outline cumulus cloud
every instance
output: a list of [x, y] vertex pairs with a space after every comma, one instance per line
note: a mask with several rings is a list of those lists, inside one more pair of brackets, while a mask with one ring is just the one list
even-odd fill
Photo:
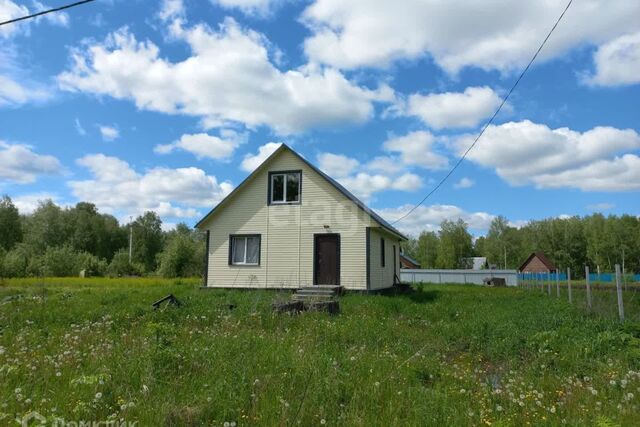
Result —
[[464, 177], [454, 184], [454, 188], [459, 189], [464, 189], [473, 187], [476, 183], [468, 177]]
[[[51, 97], [51, 93], [46, 89], [35, 83], [29, 82], [24, 80], [20, 81], [16, 78], [9, 75], [4, 75], [0, 74], [0, 106], [17, 106], [28, 103], [46, 101]], [[0, 60], [2, 59], [0, 54]]]
[[354, 172], [358, 168], [360, 164], [358, 160], [343, 155], [326, 152], [328, 153], [320, 153], [317, 157], [319, 168], [333, 178], [345, 177]]
[[590, 85], [599, 86], [615, 86], [628, 85], [640, 83], [640, 31], [636, 33], [625, 35], [600, 46], [594, 55], [595, 73], [585, 78], [585, 82]]
[[116, 127], [112, 126], [103, 125], [99, 125], [99, 129], [103, 140], [108, 141], [112, 141], [118, 138], [119, 138], [120, 134], [118, 129]]
[[58, 159], [50, 155], [43, 155], [35, 153], [32, 146], [17, 144], [10, 144], [0, 140], [0, 180], [4, 180], [21, 184], [34, 183], [39, 175], [52, 175], [61, 174], [64, 170]]
[[[453, 205], [441, 205], [437, 204], [429, 206], [420, 206], [413, 211], [410, 215], [394, 225], [395, 227], [411, 236], [417, 237], [423, 231], [438, 231], [440, 227], [441, 222], [445, 220], [451, 220], [455, 221], [460, 218], [464, 220], [469, 226], [470, 230], [479, 234], [484, 234], [488, 229], [495, 216], [489, 213], [483, 212], [468, 212], [461, 208]], [[393, 223], [396, 220], [400, 218], [411, 209], [414, 205], [405, 205], [396, 208], [376, 209], [377, 213], [387, 220]]]
[[[477, 2], [454, 0], [444, 2], [416, 0], [404, 0], [401, 6], [387, 0], [314, 0], [303, 13], [303, 21], [313, 33], [304, 42], [305, 53], [312, 61], [342, 68], [356, 68], [364, 66], [383, 67], [399, 59], [414, 59], [429, 55], [441, 67], [449, 73], [456, 73], [464, 67], [473, 66], [488, 70], [508, 71], [520, 67], [527, 62], [565, 6], [563, 2], [504, 0]], [[572, 48], [586, 44], [598, 45], [631, 31], [637, 31], [637, 18], [640, 14], [640, 3], [623, 0], [593, 0], [582, 2], [575, 2], [541, 54], [542, 60], [559, 56]]]
[[222, 160], [229, 159], [240, 145], [246, 141], [246, 135], [237, 133], [230, 130], [221, 131], [221, 137], [213, 136], [205, 133], [193, 134], [185, 134], [181, 136], [179, 140], [169, 144], [162, 144], [154, 146], [154, 151], [159, 154], [168, 154], [175, 150], [183, 150], [194, 154], [198, 159], [207, 158], [218, 160]]
[[[566, 128], [551, 129], [545, 125], [526, 120], [522, 121], [489, 126], [476, 148], [469, 153], [468, 159], [484, 166], [494, 168], [498, 175], [513, 185], [521, 185], [532, 184], [539, 188], [576, 188], [586, 191], [637, 191], [640, 187], [640, 156], [630, 153], [640, 148], [640, 136], [636, 131], [629, 129], [623, 130], [610, 127], [596, 127], [583, 133]], [[457, 140], [458, 151], [462, 153], [470, 144], [475, 135], [466, 135]]]
[[36, 193], [30, 193], [12, 197], [12, 201], [21, 214], [25, 215], [33, 213], [38, 208], [40, 204], [48, 200], [50, 200], [60, 206], [66, 206], [68, 205], [60, 201], [58, 194], [46, 192], [38, 192]]
[[269, 43], [264, 36], [254, 31], [241, 28], [239, 24], [228, 17], [216, 32], [204, 24], [184, 29], [178, 21], [172, 28], [175, 38], [186, 43], [190, 50], [190, 56], [181, 61], [172, 62], [162, 56], [159, 47], [149, 41], [140, 41], [125, 27], [109, 35], [105, 42], [74, 50], [72, 67], [58, 76], [58, 81], [62, 89], [132, 100], [139, 109], [200, 117], [205, 127], [216, 127], [239, 122], [250, 128], [267, 126], [282, 134], [298, 133], [311, 128], [367, 121], [374, 113], [373, 102], [388, 102], [394, 97], [392, 92], [386, 85], [374, 90], [355, 85], [337, 70], [329, 68], [307, 67], [283, 71], [274, 66], [269, 55]]
[[270, 156], [274, 152], [281, 146], [281, 143], [274, 142], [270, 142], [259, 147], [257, 154], [246, 154], [241, 164], [241, 169], [247, 172], [252, 172]]
[[428, 169], [434, 170], [446, 168], [448, 165], [448, 158], [434, 151], [433, 146], [436, 138], [429, 132], [425, 131], [415, 131], [407, 134], [407, 135], [389, 138], [383, 144], [383, 150], [393, 153], [398, 153], [403, 164], [417, 166]]
[[216, 177], [207, 175], [203, 170], [193, 167], [172, 169], [157, 166], [142, 173], [137, 172], [126, 162], [120, 159], [102, 154], [86, 155], [76, 161], [78, 165], [87, 169], [92, 175], [92, 179], [71, 181], [67, 183], [76, 199], [92, 202], [101, 210], [124, 217], [130, 215], [138, 215], [148, 210], [156, 211], [163, 217], [191, 218], [199, 216], [198, 208], [210, 208], [214, 206], [234, 188], [230, 182], [218, 182]]
[[502, 100], [495, 91], [488, 87], [468, 87], [462, 92], [451, 92], [427, 94], [428, 95], [414, 94], [408, 98], [407, 114], [419, 117], [425, 123], [433, 129], [475, 127], [482, 120], [491, 116], [500, 104]]
[[158, 18], [163, 21], [168, 21], [172, 19], [183, 17], [185, 14], [185, 9], [184, 5], [183, 0], [163, 0], [161, 6], [160, 10], [158, 13]]
[[[391, 172], [387, 170], [382, 173], [378, 173], [370, 167], [372, 163], [361, 165], [359, 161], [355, 159], [344, 155], [331, 153], [319, 153], [317, 157], [319, 168], [323, 171], [346, 187], [351, 193], [364, 200], [369, 200], [375, 193], [386, 190], [414, 191], [422, 187], [422, 179], [417, 175], [409, 172], [401, 173], [404, 168], [400, 168]], [[380, 159], [375, 159], [376, 164], [380, 165]]]

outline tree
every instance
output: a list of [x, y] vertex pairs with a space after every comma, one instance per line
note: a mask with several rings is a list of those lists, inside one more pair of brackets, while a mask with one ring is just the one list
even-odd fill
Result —
[[163, 251], [159, 256], [160, 263], [159, 272], [163, 277], [188, 277], [197, 276], [202, 273], [204, 265], [205, 246], [200, 234], [190, 229], [187, 225], [180, 223], [175, 228], [167, 234]]
[[114, 255], [112, 260], [108, 268], [108, 273], [111, 275], [116, 277], [121, 276], [138, 276], [143, 274], [144, 266], [141, 264], [133, 262], [129, 262], [129, 253], [125, 250], [120, 250]]
[[148, 211], [136, 219], [132, 224], [133, 230], [133, 260], [143, 265], [146, 272], [151, 272], [156, 270], [157, 266], [157, 256], [163, 248], [163, 233], [161, 228], [162, 222], [159, 216], [154, 212]]
[[418, 260], [423, 268], [435, 268], [440, 244], [439, 237], [435, 232], [425, 232], [420, 233], [417, 244], [417, 253], [414, 259]]
[[0, 248], [4, 248], [5, 250], [9, 250], [13, 248], [15, 244], [21, 242], [23, 237], [22, 228], [19, 212], [9, 197], [6, 195], [0, 199], [0, 231]]
[[470, 257], [473, 253], [472, 236], [467, 231], [468, 226], [461, 218], [456, 221], [444, 220], [440, 225], [439, 240], [440, 244], [436, 262], [437, 267], [449, 269], [462, 267], [462, 262], [463, 258]]
[[68, 242], [69, 231], [70, 227], [64, 211], [50, 200], [48, 200], [40, 203], [37, 209], [29, 216], [25, 218], [24, 229], [25, 230], [24, 241], [36, 254], [43, 254], [48, 247], [61, 246]]

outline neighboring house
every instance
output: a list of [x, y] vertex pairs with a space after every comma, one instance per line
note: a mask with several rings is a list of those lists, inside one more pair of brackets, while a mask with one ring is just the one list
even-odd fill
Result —
[[376, 290], [390, 287], [397, 282], [400, 243], [407, 240], [405, 236], [370, 209], [338, 183], [287, 146], [283, 144], [195, 226], [206, 233], [207, 251], [205, 274], [205, 287], [269, 288], [295, 288], [316, 285], [340, 285], [347, 289], [362, 290]]
[[400, 255], [400, 268], [407, 269], [420, 269], [420, 265], [417, 261], [405, 254], [405, 253], [401, 252]]
[[533, 252], [527, 259], [520, 267], [519, 270], [520, 272], [533, 273], [550, 273], [558, 271], [556, 267], [542, 252]]

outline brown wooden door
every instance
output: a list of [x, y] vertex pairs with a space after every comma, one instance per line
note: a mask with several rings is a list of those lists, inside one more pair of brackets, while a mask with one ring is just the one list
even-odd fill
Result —
[[338, 234], [317, 234], [314, 239], [314, 285], [339, 285], [340, 279], [340, 239]]

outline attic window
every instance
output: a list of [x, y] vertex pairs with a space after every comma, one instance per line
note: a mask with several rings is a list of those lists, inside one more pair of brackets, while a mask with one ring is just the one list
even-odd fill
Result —
[[301, 178], [301, 171], [287, 171], [285, 172], [273, 172], [269, 174], [269, 204], [294, 204], [300, 202]]

